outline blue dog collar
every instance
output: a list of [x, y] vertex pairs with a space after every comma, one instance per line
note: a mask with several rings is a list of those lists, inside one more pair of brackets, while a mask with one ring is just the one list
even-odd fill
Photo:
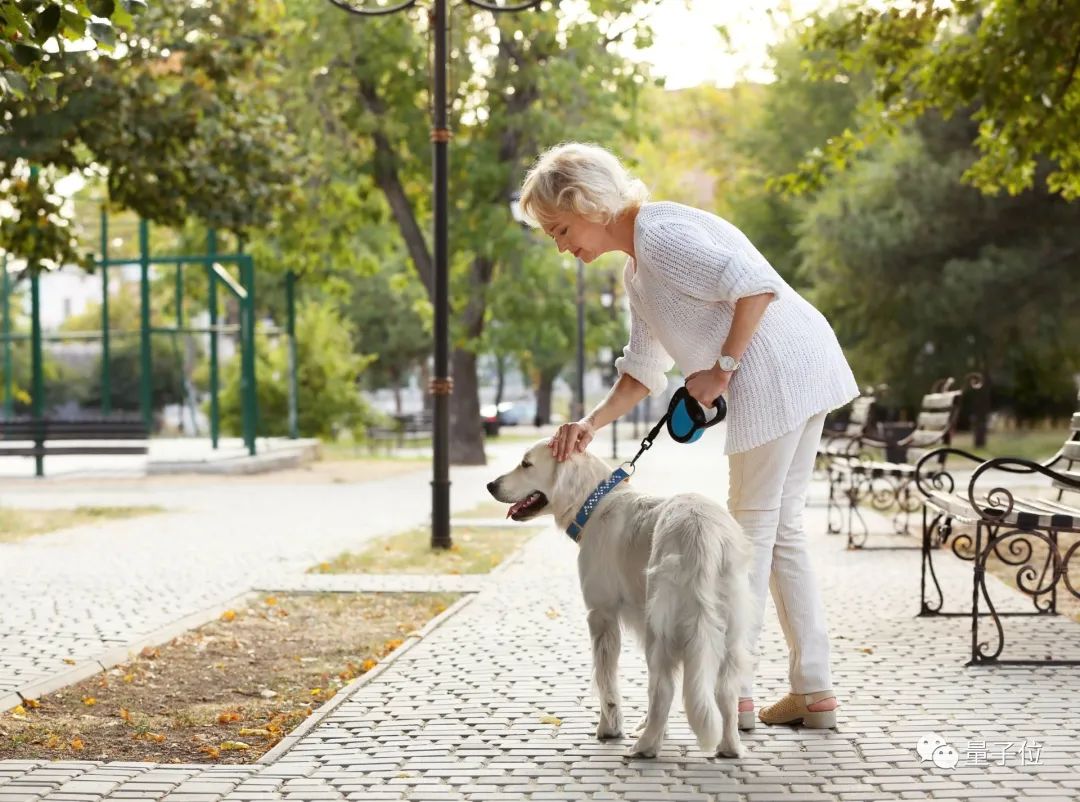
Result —
[[588, 519], [601, 499], [631, 475], [623, 467], [619, 467], [593, 491], [576, 514], [573, 520], [566, 530], [566, 534], [575, 542], [580, 542], [581, 533]]

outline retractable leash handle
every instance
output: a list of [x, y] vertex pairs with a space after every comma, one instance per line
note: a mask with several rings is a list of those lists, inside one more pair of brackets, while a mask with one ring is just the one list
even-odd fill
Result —
[[667, 417], [668, 432], [677, 443], [695, 443], [707, 429], [726, 419], [727, 409], [726, 401], [722, 396], [715, 399], [713, 407], [715, 414], [709, 419], [701, 406], [689, 393], [685, 387], [679, 387], [672, 398]]

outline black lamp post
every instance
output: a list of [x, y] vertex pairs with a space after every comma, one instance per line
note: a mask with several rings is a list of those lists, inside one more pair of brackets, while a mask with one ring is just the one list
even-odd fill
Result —
[[[433, 79], [433, 123], [431, 137], [433, 148], [434, 312], [434, 376], [429, 387], [434, 399], [433, 435], [432, 526], [432, 546], [439, 548], [451, 547], [449, 489], [449, 396], [452, 390], [452, 380], [449, 374], [448, 216], [448, 145], [450, 137], [447, 116], [448, 10], [449, 0], [432, 0], [432, 8], [429, 14], [434, 38]], [[365, 0], [328, 0], [334, 5], [350, 13], [362, 16], [379, 16], [404, 11], [416, 5], [417, 0], [403, 0], [388, 6]], [[508, 12], [525, 10], [539, 5], [542, 0], [525, 0], [511, 5], [481, 0], [464, 0], [470, 5], [494, 12]]]

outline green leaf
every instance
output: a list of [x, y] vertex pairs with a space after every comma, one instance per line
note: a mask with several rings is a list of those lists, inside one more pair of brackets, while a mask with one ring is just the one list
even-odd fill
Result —
[[14, 59], [18, 65], [26, 67], [33, 64], [40, 60], [43, 54], [39, 48], [20, 43], [13, 46], [12, 50]]
[[133, 15], [141, 13], [147, 10], [148, 6], [145, 0], [122, 0], [122, 4], [126, 11]]
[[111, 17], [115, 9], [115, 5], [114, 0], [87, 0], [87, 4], [94, 15], [103, 18], [107, 18]]
[[54, 4], [50, 4], [38, 14], [34, 23], [35, 37], [35, 41], [42, 42], [56, 34], [61, 17], [61, 6]]
[[21, 74], [10, 71], [3, 71], [0, 75], [0, 79], [3, 83], [4, 93], [11, 93], [18, 97], [24, 97], [29, 91], [29, 85], [27, 81]]
[[115, 44], [115, 31], [109, 23], [99, 22], [89, 22], [89, 32], [96, 42], [102, 45], [111, 46]]

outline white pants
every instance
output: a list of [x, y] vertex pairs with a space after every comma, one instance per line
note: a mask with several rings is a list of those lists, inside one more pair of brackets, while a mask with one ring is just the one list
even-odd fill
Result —
[[821, 413], [786, 435], [748, 451], [729, 456], [729, 509], [744, 529], [752, 545], [750, 584], [753, 607], [747, 637], [754, 658], [750, 676], [744, 677], [740, 697], [753, 697], [753, 675], [756, 671], [759, 651], [757, 647], [764, 614], [766, 587], [770, 588], [789, 650], [789, 677], [791, 693], [806, 694], [831, 688], [829, 645], [824, 608], [816, 579], [812, 569], [802, 517], [806, 493], [823, 429], [825, 414]]

